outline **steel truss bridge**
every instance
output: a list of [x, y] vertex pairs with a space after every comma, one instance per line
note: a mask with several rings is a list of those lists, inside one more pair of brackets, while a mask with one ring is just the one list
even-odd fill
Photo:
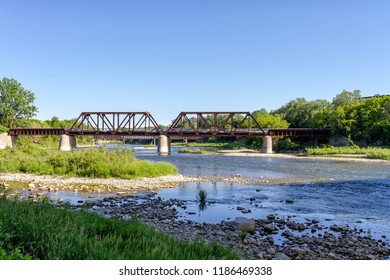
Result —
[[220, 136], [227, 137], [235, 137], [280, 136], [286, 137], [297, 136], [330, 136], [330, 129], [324, 129], [291, 128], [287, 129], [262, 128], [250, 112], [181, 112], [168, 128], [161, 128], [160, 126], [149, 112], [82, 112], [70, 128], [14, 128], [9, 130], [8, 135], [13, 136], [25, 135], [32, 136], [55, 135], [84, 136], [93, 136], [97, 138], [120, 139], [147, 139], [156, 138], [162, 135], [168, 136], [171, 139], [198, 139], [202, 137]]

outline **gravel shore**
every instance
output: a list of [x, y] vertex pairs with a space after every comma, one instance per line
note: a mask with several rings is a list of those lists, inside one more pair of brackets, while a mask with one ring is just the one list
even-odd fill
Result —
[[[29, 174], [0, 174], [0, 189], [6, 189], [16, 185], [23, 186], [28, 192], [26, 198], [36, 201], [40, 201], [44, 195], [61, 191], [86, 192], [111, 192], [113, 196], [91, 202], [79, 201], [77, 205], [71, 207], [76, 211], [86, 211], [108, 218], [117, 218], [127, 220], [135, 217], [139, 220], [173, 236], [185, 240], [193, 240], [200, 238], [209, 243], [216, 242], [237, 251], [243, 259], [276, 259], [281, 260], [296, 259], [306, 260], [313, 259], [317, 260], [376, 259], [388, 258], [390, 254], [389, 247], [385, 240], [387, 236], [383, 236], [383, 240], [375, 240], [367, 233], [345, 226], [334, 225], [329, 227], [321, 225], [321, 221], [308, 220], [304, 223], [295, 222], [292, 218], [279, 218], [277, 214], [271, 214], [259, 219], [238, 218], [233, 221], [223, 221], [217, 224], [207, 223], [198, 223], [180, 218], [178, 214], [179, 209], [187, 209], [187, 201], [176, 199], [163, 200], [154, 193], [157, 189], [166, 188], [175, 188], [186, 182], [219, 182], [263, 185], [282, 182], [263, 178], [255, 179], [244, 179], [238, 174], [231, 177], [192, 177], [180, 175], [166, 176], [155, 178], [143, 178], [131, 180], [123, 179], [105, 179], [73, 178], [35, 175]], [[51, 201], [60, 207], [64, 201], [60, 199]], [[192, 215], [197, 213], [186, 213]]]
[[282, 153], [265, 154], [255, 150], [247, 149], [241, 150], [218, 150], [215, 155], [226, 156], [232, 156], [253, 157], [276, 158], [284, 158], [293, 159], [310, 160], [317, 161], [321, 160], [326, 161], [333, 161], [352, 162], [373, 163], [390, 164], [390, 160], [375, 159], [363, 158], [359, 155], [349, 155], [329, 156], [325, 156], [321, 157], [317, 156], [308, 156], [297, 154], [298, 155], [290, 154], [280, 154]]
[[219, 182], [261, 185], [270, 183], [272, 181], [263, 178], [255, 179], [247, 179], [243, 178], [238, 174], [231, 177], [216, 177], [212, 176], [206, 177], [198, 177], [184, 176], [180, 174], [164, 176], [154, 178], [150, 177], [146, 178], [131, 179], [121, 179], [111, 178], [107, 179], [97, 178], [87, 178], [54, 176], [46, 175], [22, 174], [16, 174], [0, 173], [0, 182], [4, 182], [8, 184], [18, 184], [32, 191], [65, 191], [98, 192], [133, 191], [153, 191], [165, 188], [174, 188], [183, 183], [194, 182]]
[[164, 200], [154, 194], [149, 194], [141, 197], [131, 196], [106, 198], [101, 201], [89, 203], [83, 206], [74, 206], [74, 211], [82, 211], [87, 208], [89, 212], [108, 218], [115, 218], [127, 220], [134, 218], [180, 239], [192, 241], [200, 238], [208, 243], [216, 242], [239, 253], [242, 259], [307, 260], [372, 260], [388, 258], [390, 252], [385, 241], [372, 239], [369, 234], [346, 226], [333, 225], [329, 227], [323, 226], [320, 221], [308, 220], [304, 223], [295, 222], [292, 218], [279, 218], [275, 213], [261, 219], [238, 218], [232, 221], [223, 221], [217, 224], [205, 223], [199, 223], [187, 220], [179, 219], [178, 208], [187, 209], [186, 201], [175, 199]]

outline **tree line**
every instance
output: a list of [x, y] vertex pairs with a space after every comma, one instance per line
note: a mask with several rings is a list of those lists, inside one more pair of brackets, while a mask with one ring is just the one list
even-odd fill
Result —
[[[257, 110], [252, 113], [259, 125], [264, 128], [330, 128], [334, 137], [346, 137], [352, 144], [373, 145], [390, 143], [390, 95], [380, 95], [364, 98], [359, 90], [349, 91], [344, 90], [335, 96], [331, 102], [324, 99], [309, 101], [304, 98], [297, 98], [275, 110], [268, 111], [264, 109]], [[25, 89], [15, 79], [3, 78], [0, 82], [0, 132], [6, 131], [10, 128], [19, 127], [46, 128], [69, 128], [75, 120], [61, 120], [57, 117], [44, 121], [33, 119], [39, 109], [34, 105], [35, 97], [33, 92]]]
[[[344, 136], [353, 144], [357, 143], [363, 145], [390, 144], [390, 95], [378, 95], [364, 98], [359, 90], [349, 91], [344, 90], [333, 98], [332, 102], [322, 99], [312, 101], [308, 101], [304, 98], [298, 98], [291, 101], [279, 108], [268, 113], [263, 108], [263, 115], [267, 121], [272, 116], [276, 118], [274, 123], [269, 124], [269, 127], [276, 127], [282, 119], [289, 123], [279, 127], [300, 128], [327, 128], [332, 130], [332, 136], [337, 137]], [[258, 119], [260, 124], [262, 119]]]

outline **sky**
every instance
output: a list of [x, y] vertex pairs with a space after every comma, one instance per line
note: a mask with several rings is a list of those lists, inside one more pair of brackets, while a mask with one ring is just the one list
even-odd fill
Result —
[[361, 90], [363, 96], [390, 93], [390, 0], [293, 0], [128, 0], [76, 0], [33, 0], [0, 0], [0, 79], [4, 77], [16, 79], [26, 89], [34, 92], [38, 109], [37, 119], [44, 120], [57, 116], [61, 119], [77, 118], [81, 112], [95, 111], [150, 112], [160, 124], [168, 124], [182, 111], [254, 111], [262, 108], [273, 110], [298, 97], [309, 100], [326, 99], [330, 101], [343, 90]]

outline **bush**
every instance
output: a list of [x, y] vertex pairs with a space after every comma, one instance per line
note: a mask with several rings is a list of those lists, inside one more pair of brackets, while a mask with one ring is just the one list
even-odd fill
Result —
[[47, 150], [39, 148], [29, 142], [23, 140], [16, 145], [16, 148], [0, 150], [0, 172], [26, 173], [75, 176], [95, 178], [121, 178], [130, 179], [140, 177], [154, 177], [173, 174], [177, 174], [177, 168], [172, 164], [160, 162], [156, 163], [138, 160], [129, 150], [123, 150], [117, 149], [110, 151], [105, 148], [77, 150], [69, 152], [65, 152], [57, 150]]

